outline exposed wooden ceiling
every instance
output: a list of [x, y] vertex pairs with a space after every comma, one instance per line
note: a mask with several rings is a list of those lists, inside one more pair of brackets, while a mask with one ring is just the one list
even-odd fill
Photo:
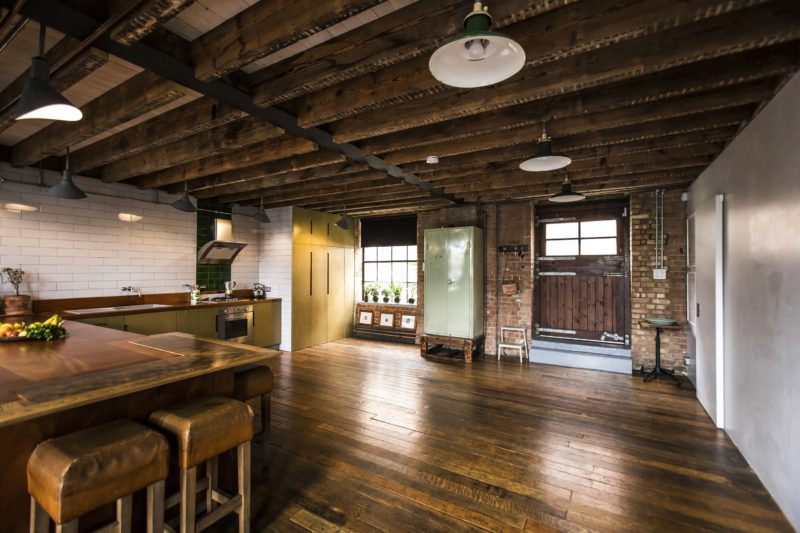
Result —
[[[4, 0], [0, 32], [0, 144], [6, 145], [13, 165], [31, 165], [72, 148], [73, 169], [105, 181], [176, 191], [185, 186], [197, 197], [250, 205], [299, 206], [363, 216], [418, 211], [452, 204], [545, 198], [557, 191], [565, 172], [531, 173], [520, 171], [517, 165], [533, 153], [544, 120], [556, 150], [574, 159], [568, 173], [576, 189], [597, 196], [666, 187], [684, 187], [691, 183], [800, 65], [800, 1], [787, 0], [497, 0], [489, 3], [496, 27], [522, 45], [528, 58], [522, 72], [499, 85], [467, 90], [444, 87], [428, 72], [428, 58], [438, 45], [459, 31], [470, 1], [358, 0], [140, 0]], [[10, 118], [36, 44], [39, 20], [52, 27], [47, 44], [54, 85], [81, 107], [85, 119], [76, 123], [16, 123]], [[439, 155], [439, 165], [425, 164], [427, 155]]]

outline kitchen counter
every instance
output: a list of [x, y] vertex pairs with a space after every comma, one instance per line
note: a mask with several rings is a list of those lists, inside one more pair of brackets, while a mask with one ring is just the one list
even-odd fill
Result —
[[160, 408], [210, 394], [229, 396], [233, 394], [233, 377], [235, 369], [244, 365], [263, 362], [280, 355], [278, 351], [211, 339], [202, 339], [183, 333], [169, 333], [147, 336], [69, 321], [64, 324], [70, 335], [66, 339], [47, 342], [20, 342], [0, 344], [0, 450], [3, 460], [0, 464], [0, 509], [4, 532], [27, 532], [28, 506], [25, 469], [28, 457], [37, 444], [50, 438], [122, 418], [146, 421], [149, 414]]
[[[72, 312], [80, 308], [64, 309], [61, 313], [64, 318], [93, 318], [114, 316], [118, 316], [135, 313], [140, 314], [169, 311], [225, 307], [234, 306], [253, 305], [261, 303], [270, 302], [281, 301], [281, 298], [267, 298], [258, 300], [250, 299], [239, 299], [235, 301], [212, 302], [195, 304], [190, 304], [189, 302], [160, 304], [162, 306], [147, 308], [104, 310], [95, 312], [82, 312], [78, 313]], [[128, 304], [106, 307], [122, 307], [136, 305], [135, 303], [128, 303]], [[101, 305], [94, 308], [101, 308]]]

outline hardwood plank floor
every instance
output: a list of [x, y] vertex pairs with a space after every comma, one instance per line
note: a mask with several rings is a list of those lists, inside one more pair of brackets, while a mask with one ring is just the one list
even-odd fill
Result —
[[[273, 426], [270, 470], [262, 472], [261, 446], [254, 447], [252, 531], [454, 531], [473, 530], [510, 531], [793, 531], [789, 524], [729, 438], [714, 426], [692, 394], [665, 382], [643, 383], [640, 377], [489, 359], [468, 367], [424, 361], [415, 346], [348, 339], [292, 353], [270, 362], [276, 377], [272, 401]], [[213, 531], [236, 531], [234, 517], [217, 524]]]

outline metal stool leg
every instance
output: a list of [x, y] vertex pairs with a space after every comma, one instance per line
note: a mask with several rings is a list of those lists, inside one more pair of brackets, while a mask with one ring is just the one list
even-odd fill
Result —
[[269, 394], [265, 394], [261, 396], [261, 417], [263, 448], [263, 454], [264, 468], [268, 468], [269, 464], [270, 452], [271, 426], [271, 399]]
[[250, 477], [251, 465], [251, 442], [249, 441], [237, 446], [238, 493], [241, 497], [241, 506], [238, 513], [239, 523], [239, 533], [250, 533], [250, 513], [251, 481]]
[[147, 533], [163, 533], [164, 529], [164, 514], [165, 492], [165, 483], [163, 480], [147, 486]]
[[44, 510], [33, 497], [31, 497], [30, 520], [30, 527], [29, 529], [30, 533], [48, 533], [49, 529], [49, 524], [50, 518]]
[[180, 491], [181, 500], [180, 511], [180, 529], [181, 533], [195, 533], [195, 514], [196, 492], [196, 481], [197, 467], [192, 467], [186, 470], [181, 470]]
[[74, 519], [64, 524], [56, 524], [56, 533], [78, 533], [78, 519]]

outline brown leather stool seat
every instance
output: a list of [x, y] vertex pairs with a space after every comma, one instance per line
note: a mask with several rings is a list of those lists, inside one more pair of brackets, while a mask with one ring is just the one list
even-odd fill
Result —
[[270, 397], [273, 387], [273, 375], [268, 365], [252, 364], [243, 367], [234, 373], [234, 387], [233, 398], [243, 402], [247, 402], [255, 398], [260, 398], [261, 407], [260, 412], [261, 432], [264, 467], [268, 467], [270, 443], [270, 418], [271, 404]]
[[[178, 463], [181, 473], [180, 494], [167, 498], [165, 506], [168, 508], [180, 503], [180, 532], [191, 533], [201, 530], [231, 511], [239, 514], [239, 528], [242, 533], [249, 532], [250, 488], [250, 446], [253, 435], [253, 410], [246, 404], [232, 399], [213, 396], [203, 398], [172, 407], [159, 410], [151, 414], [150, 421], [173, 437], [177, 443]], [[218, 455], [233, 448], [237, 448], [238, 480], [238, 495], [229, 496], [217, 490]], [[206, 488], [206, 515], [197, 519], [195, 512], [197, 488], [197, 466], [206, 462], [206, 478], [200, 488]]]
[[[130, 497], [135, 492], [147, 486], [149, 504], [155, 503], [158, 509], [158, 489], [163, 502], [163, 485], [168, 473], [169, 448], [166, 440], [161, 434], [133, 421], [120, 420], [45, 441], [37, 446], [30, 457], [27, 466], [28, 490], [32, 498], [31, 531], [47, 530], [47, 520], [41, 513], [41, 508], [59, 525], [66, 524], [77, 532], [77, 520], [81, 515], [117, 500], [125, 500], [118, 507], [118, 521], [122, 522], [119, 509], [124, 507], [130, 520]], [[163, 508], [159, 519], [147, 525], [157, 531], [163, 520]], [[149, 514], [159, 514], [150, 507]]]

